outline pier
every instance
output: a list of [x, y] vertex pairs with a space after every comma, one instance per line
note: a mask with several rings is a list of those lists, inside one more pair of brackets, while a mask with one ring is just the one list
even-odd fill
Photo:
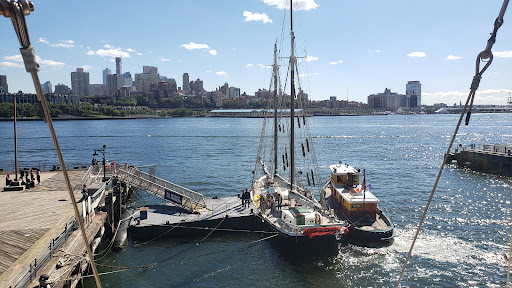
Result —
[[447, 165], [455, 161], [459, 167], [466, 167], [475, 171], [510, 177], [512, 177], [512, 145], [480, 145], [472, 144], [468, 146], [459, 145], [456, 149], [454, 153], [450, 153], [447, 159]]

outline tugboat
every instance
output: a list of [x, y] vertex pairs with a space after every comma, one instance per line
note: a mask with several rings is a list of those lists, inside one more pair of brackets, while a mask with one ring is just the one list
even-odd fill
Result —
[[378, 206], [379, 199], [371, 192], [371, 185], [366, 186], [366, 180], [363, 170], [363, 181], [359, 185], [359, 179], [361, 171], [352, 166], [339, 163], [330, 166], [331, 174], [324, 187], [325, 196], [327, 200], [327, 205], [335, 210], [336, 214], [349, 222], [349, 231], [348, 236], [351, 240], [375, 242], [376, 241], [391, 242], [395, 235], [394, 226], [391, 220]]

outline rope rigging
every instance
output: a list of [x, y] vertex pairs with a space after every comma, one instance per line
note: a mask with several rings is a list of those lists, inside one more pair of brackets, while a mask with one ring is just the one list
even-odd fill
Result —
[[[496, 33], [503, 23], [503, 16], [508, 5], [509, 0], [504, 0], [504, 1], [499, 14], [494, 23], [494, 29], [488, 41], [485, 49], [478, 54], [476, 61], [476, 71], [471, 85], [469, 94], [448, 147], [447, 151], [445, 154], [435, 182], [416, 231], [407, 256], [402, 267], [399, 278], [396, 285], [397, 288], [399, 287], [405, 271], [408, 262], [412, 254], [412, 251], [427, 214], [442, 173], [447, 161], [448, 157], [466, 111], [468, 111], [466, 117], [465, 125], [468, 125], [471, 114], [471, 110], [476, 92], [483, 74], [492, 62], [493, 56], [491, 49], [496, 40]], [[482, 61], [486, 63], [480, 71], [480, 62]], [[507, 288], [508, 286], [508, 278], [507, 280]]]

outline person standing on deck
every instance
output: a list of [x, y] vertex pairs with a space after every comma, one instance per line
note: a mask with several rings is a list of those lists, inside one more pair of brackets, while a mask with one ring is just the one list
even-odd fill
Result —
[[36, 175], [38, 184], [40, 184], [40, 178], [41, 178], [40, 174], [40, 170], [38, 168], [36, 171]]

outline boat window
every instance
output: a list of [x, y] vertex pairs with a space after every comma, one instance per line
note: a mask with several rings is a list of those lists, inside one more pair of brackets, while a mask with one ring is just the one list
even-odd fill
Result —
[[339, 175], [335, 177], [337, 177], [336, 183], [337, 182], [341, 183], [342, 181], [342, 176]]

